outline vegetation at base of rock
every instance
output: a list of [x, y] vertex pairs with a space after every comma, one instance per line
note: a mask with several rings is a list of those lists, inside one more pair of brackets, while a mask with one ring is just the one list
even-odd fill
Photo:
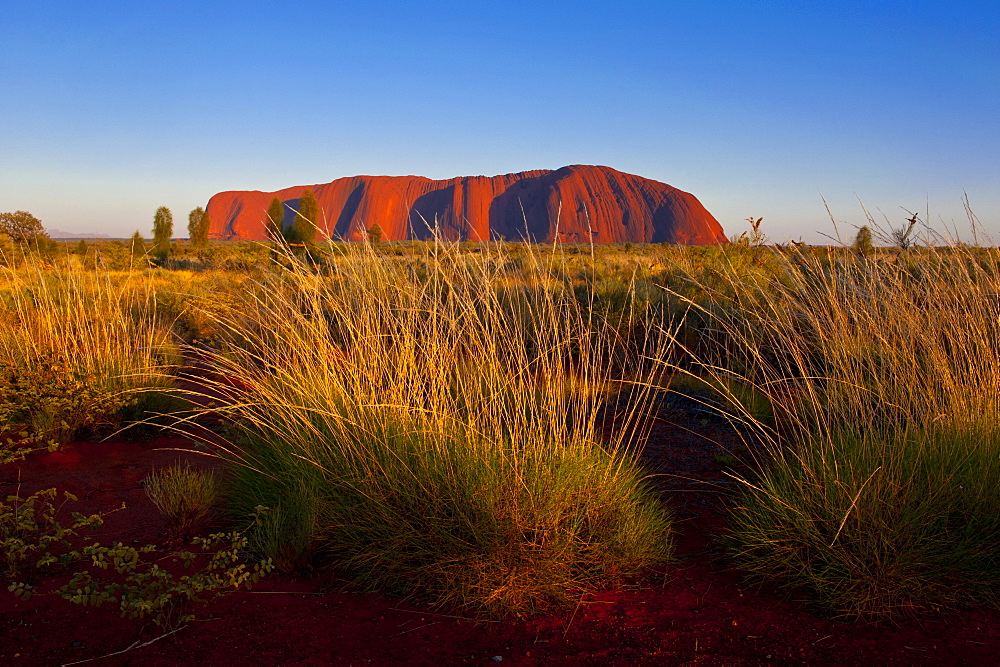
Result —
[[189, 240], [192, 246], [196, 248], [203, 248], [208, 245], [211, 222], [209, 217], [202, 207], [197, 207], [190, 212], [188, 228], [189, 236]]
[[283, 238], [284, 205], [280, 198], [274, 197], [269, 204], [266, 215], [265, 228], [267, 240], [275, 242]]
[[320, 207], [312, 190], [307, 188], [301, 196], [293, 224], [285, 232], [285, 238], [290, 243], [297, 243], [307, 245], [311, 245], [316, 242], [318, 235], [318, 225], [320, 221]]
[[367, 229], [366, 234], [369, 241], [375, 243], [385, 240], [385, 235], [380, 225], [376, 223]]

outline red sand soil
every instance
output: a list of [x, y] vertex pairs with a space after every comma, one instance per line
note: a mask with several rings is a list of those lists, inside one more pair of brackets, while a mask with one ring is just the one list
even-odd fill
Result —
[[[522, 620], [478, 622], [455, 610], [431, 609], [377, 596], [321, 591], [317, 582], [272, 574], [250, 592], [236, 592], [194, 608], [198, 619], [147, 646], [138, 646], [164, 634], [148, 620], [123, 620], [113, 606], [86, 609], [57, 598], [37, 596], [25, 602], [0, 589], [0, 664], [56, 664], [93, 659], [137, 645], [133, 650], [93, 662], [103, 664], [389, 663], [556, 663], [669, 664], [701, 661], [711, 663], [994, 664], [1000, 652], [1000, 612], [976, 611], [900, 625], [835, 620], [803, 603], [798, 595], [770, 588], [753, 588], [727, 566], [715, 543], [733, 487], [715, 457], [737, 441], [725, 425], [712, 418], [670, 413], [653, 427], [645, 458], [662, 476], [660, 485], [679, 522], [679, 561], [630, 588], [587, 595], [576, 607]], [[142, 490], [141, 480], [154, 467], [166, 467], [180, 458], [201, 466], [217, 464], [213, 458], [174, 451], [191, 445], [181, 438], [161, 438], [127, 442], [76, 442], [59, 453], [36, 455], [23, 462], [0, 467], [0, 495], [25, 494], [53, 486], [80, 496], [75, 508], [86, 513], [116, 509], [124, 500], [127, 509], [108, 514], [105, 525], [90, 535], [105, 543], [117, 538], [128, 543], [163, 543], [169, 538], [164, 523]]]

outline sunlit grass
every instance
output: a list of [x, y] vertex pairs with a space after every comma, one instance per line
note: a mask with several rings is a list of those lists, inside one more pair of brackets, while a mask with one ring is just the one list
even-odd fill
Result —
[[750, 572], [814, 590], [831, 607], [846, 614], [895, 614], [996, 601], [1000, 583], [1000, 435], [1000, 326], [997, 296], [1000, 292], [1000, 256], [995, 249], [948, 247], [919, 249], [867, 258], [771, 253], [770, 261], [783, 262], [785, 276], [761, 288], [743, 280], [742, 271], [722, 271], [734, 296], [728, 307], [711, 312], [711, 322], [725, 334], [727, 358], [700, 361], [701, 370], [714, 377], [721, 393], [732, 373], [771, 397], [779, 420], [777, 431], [745, 414], [736, 416], [756, 428], [765, 445], [759, 473], [745, 480], [746, 492], [733, 514], [730, 537], [736, 562]]
[[[551, 602], [578, 599], [580, 594], [668, 560], [671, 551], [669, 515], [644, 480], [632, 447], [637, 416], [651, 400], [647, 392], [633, 387], [631, 409], [608, 441], [599, 414], [610, 385], [629, 389], [618, 380], [654, 372], [645, 357], [612, 369], [615, 332], [584, 312], [568, 289], [510, 290], [505, 278], [505, 258], [487, 253], [463, 257], [452, 244], [428, 245], [418, 274], [383, 259], [366, 246], [350, 249], [327, 276], [300, 269], [271, 276], [223, 323], [233, 344], [210, 361], [214, 371], [227, 380], [213, 389], [225, 396], [220, 407], [238, 422], [242, 437], [232, 456], [239, 462], [231, 498], [234, 514], [261, 504], [274, 508], [273, 523], [256, 543], [269, 554], [292, 565], [314, 557], [363, 587], [478, 608], [492, 613], [525, 612]], [[645, 351], [652, 357], [664, 354], [666, 340], [657, 340]]]
[[3, 398], [0, 402], [0, 432], [6, 432], [9, 441], [31, 441], [54, 447], [64, 443], [81, 431], [117, 427], [126, 411], [141, 412], [136, 406], [171, 383], [166, 370], [175, 355], [168, 323], [157, 315], [151, 286], [138, 274], [103, 271], [85, 271], [64, 267], [43, 267], [29, 264], [17, 269], [0, 269], [0, 367], [4, 374]]

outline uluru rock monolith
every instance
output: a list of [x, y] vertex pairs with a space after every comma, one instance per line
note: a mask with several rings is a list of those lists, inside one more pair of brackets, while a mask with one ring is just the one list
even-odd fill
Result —
[[216, 239], [266, 240], [266, 209], [275, 196], [285, 204], [284, 226], [292, 225], [303, 191], [312, 189], [321, 207], [320, 238], [363, 240], [366, 231], [377, 224], [386, 240], [428, 239], [437, 231], [443, 239], [467, 241], [500, 240], [575, 243], [663, 242], [679, 244], [711, 245], [728, 243], [721, 225], [693, 195], [661, 182], [599, 166], [575, 165], [555, 170], [536, 170], [490, 177], [475, 176], [436, 180], [415, 176], [358, 176], [342, 178], [326, 184], [294, 186], [276, 192], [230, 191], [213, 195], [206, 208], [212, 223], [210, 237]]

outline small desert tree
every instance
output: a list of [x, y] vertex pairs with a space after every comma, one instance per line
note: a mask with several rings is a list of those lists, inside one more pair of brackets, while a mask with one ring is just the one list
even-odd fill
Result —
[[135, 259], [139, 259], [145, 257], [146, 253], [146, 247], [144, 239], [137, 229], [130, 240], [130, 254]]
[[296, 240], [304, 244], [309, 245], [315, 243], [317, 235], [317, 227], [320, 211], [319, 205], [312, 190], [307, 188], [301, 198], [294, 226]]
[[380, 242], [384, 240], [384, 233], [382, 229], [379, 224], [375, 223], [367, 231], [367, 235], [370, 242], [376, 243]]
[[193, 247], [198, 248], [204, 248], [208, 243], [208, 234], [210, 227], [210, 219], [208, 213], [201, 207], [197, 207], [190, 212], [188, 228], [190, 241]]
[[906, 219], [907, 226], [899, 228], [891, 228], [890, 233], [893, 242], [902, 250], [906, 250], [914, 244], [915, 240], [912, 235], [915, 227], [920, 221], [916, 213], [912, 213], [910, 218]]
[[866, 224], [865, 226], [860, 227], [854, 241], [854, 248], [859, 254], [864, 255], [871, 253], [873, 246], [873, 237], [871, 229]]
[[271, 201], [266, 213], [265, 228], [269, 240], [276, 241], [282, 238], [283, 227], [284, 209], [282, 200], [278, 197], [274, 197]]
[[172, 212], [166, 206], [161, 206], [156, 211], [154, 216], [153, 235], [153, 248], [152, 253], [160, 259], [165, 259], [169, 252], [170, 248], [170, 240], [173, 230]]
[[5, 234], [14, 243], [25, 245], [35, 242], [41, 238], [47, 236], [40, 220], [28, 212], [19, 210], [20, 211], [0, 213], [0, 234]]

